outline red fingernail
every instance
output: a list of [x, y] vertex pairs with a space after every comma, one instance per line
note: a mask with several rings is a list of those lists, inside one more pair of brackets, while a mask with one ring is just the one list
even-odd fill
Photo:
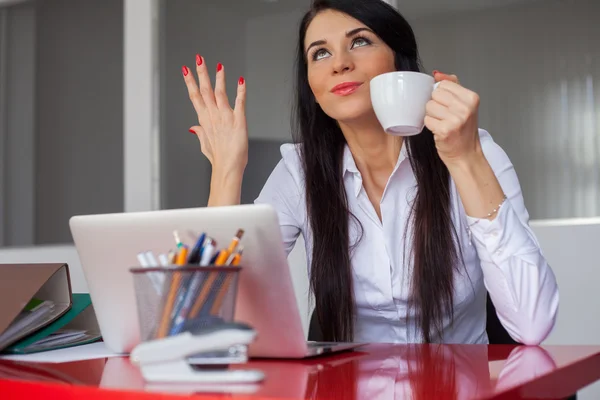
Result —
[[239, 85], [243, 85], [245, 81], [243, 77], [240, 77], [238, 83]]
[[438, 70], [434, 70], [433, 73], [434, 76], [436, 74], [440, 72]]
[[196, 62], [197, 66], [201, 66], [203, 61], [202, 62], [202, 58], [201, 56], [197, 54], [196, 57]]
[[190, 129], [189, 128], [189, 132], [195, 135], [196, 135], [196, 132], [194, 130]]
[[182, 72], [184, 76], [187, 76], [189, 72], [188, 68], [185, 66], [182, 67]]
[[224, 66], [220, 63], [218, 63], [217, 67], [217, 71], [221, 71], [223, 67]]

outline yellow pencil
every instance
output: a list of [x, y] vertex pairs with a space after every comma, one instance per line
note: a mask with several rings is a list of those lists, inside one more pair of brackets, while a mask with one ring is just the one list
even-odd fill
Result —
[[[214, 283], [218, 276], [218, 272], [212, 272], [208, 277], [190, 312], [190, 317], [193, 318], [197, 316], [213, 288]], [[215, 266], [223, 266], [228, 259], [230, 254], [234, 252], [244, 233], [244, 229], [239, 229], [227, 248], [220, 251], [215, 261]]]
[[229, 247], [221, 252], [217, 258], [215, 262], [215, 266], [221, 266], [225, 264], [231, 254], [233, 254], [242, 237], [244, 233], [244, 230], [240, 229], [238, 231], [230, 243]]
[[[170, 318], [177, 295], [181, 279], [181, 274], [176, 271], [171, 274], [173, 274], [169, 291], [161, 319], [157, 334], [157, 338], [162, 338], [166, 337], [169, 330]], [[180, 266], [186, 264], [188, 249], [186, 245], [182, 245], [177, 255], [176, 264]]]
[[[228, 291], [229, 285], [230, 285], [234, 275], [231, 272], [226, 278], [213, 304], [210, 311], [211, 315], [214, 315], [218, 313]], [[239, 266], [243, 249], [241, 246], [239, 250], [233, 257], [231, 263], [232, 266]]]

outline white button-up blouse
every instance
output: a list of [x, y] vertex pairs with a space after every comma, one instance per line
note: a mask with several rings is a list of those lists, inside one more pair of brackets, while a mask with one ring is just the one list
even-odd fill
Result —
[[[494, 220], [472, 218], [466, 215], [455, 185], [451, 184], [452, 219], [458, 234], [464, 265], [454, 277], [454, 321], [445, 318], [442, 341], [446, 343], [487, 343], [486, 324], [486, 289], [490, 294], [501, 322], [514, 339], [525, 344], [537, 344], [546, 338], [554, 324], [558, 307], [559, 297], [555, 276], [544, 257], [534, 234], [528, 224], [529, 217], [515, 170], [507, 155], [485, 130], [479, 130], [483, 153], [491, 166], [507, 198]], [[403, 146], [395, 167], [388, 181], [381, 200], [381, 221], [378, 217], [362, 185], [362, 178], [347, 145], [343, 161], [345, 187], [350, 211], [362, 223], [363, 235], [351, 257], [356, 312], [354, 340], [360, 342], [421, 342], [422, 338], [412, 311], [408, 307], [411, 257], [404, 258], [404, 235], [416, 185], [416, 179]], [[313, 237], [307, 216], [303, 172], [296, 145], [286, 144], [281, 147], [282, 159], [273, 171], [255, 202], [271, 204], [278, 214], [285, 250], [290, 253], [299, 234], [304, 235], [308, 266], [311, 262]], [[350, 224], [350, 243], [355, 243], [360, 232]], [[411, 246], [409, 233], [406, 245], [406, 252]]]

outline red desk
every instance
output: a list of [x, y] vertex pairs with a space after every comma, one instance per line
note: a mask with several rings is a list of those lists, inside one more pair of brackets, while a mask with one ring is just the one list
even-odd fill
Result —
[[129, 363], [128, 358], [112, 358], [60, 364], [39, 364], [0, 360], [0, 395], [1, 399], [124, 399], [175, 399], [202, 391], [209, 393], [193, 395], [194, 399], [224, 398], [313, 399], [464, 399], [565, 398], [600, 378], [600, 346], [548, 346], [538, 347], [516, 346], [454, 345], [402, 345], [372, 344], [356, 352], [300, 361], [260, 360], [252, 361], [245, 367], [262, 369], [268, 378], [260, 385], [246, 387], [194, 387], [183, 385], [162, 386], [145, 384], [137, 368]]

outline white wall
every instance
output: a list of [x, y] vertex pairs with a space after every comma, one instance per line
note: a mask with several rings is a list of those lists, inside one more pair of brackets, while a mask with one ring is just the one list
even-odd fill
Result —
[[88, 288], [77, 252], [74, 246], [70, 245], [48, 245], [46, 246], [41, 246], [22, 248], [17, 247], [6, 249], [0, 249], [0, 264], [21, 263], [68, 263], [72, 289], [73, 293], [88, 293]]
[[527, 206], [533, 219], [587, 217], [600, 215], [600, 47], [597, 42], [600, 37], [600, 26], [597, 22], [600, 15], [600, 2], [593, 0], [547, 0], [501, 8], [418, 19], [413, 23], [426, 69], [430, 71], [434, 69], [456, 73], [464, 85], [477, 91], [481, 97], [480, 126], [488, 129], [497, 142], [505, 149], [515, 166], [521, 181]]

